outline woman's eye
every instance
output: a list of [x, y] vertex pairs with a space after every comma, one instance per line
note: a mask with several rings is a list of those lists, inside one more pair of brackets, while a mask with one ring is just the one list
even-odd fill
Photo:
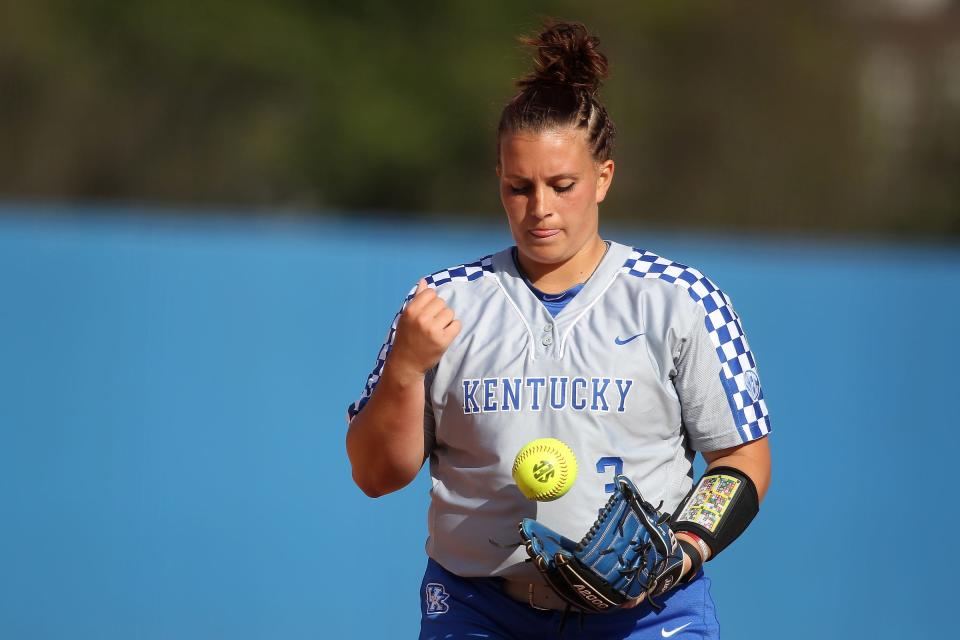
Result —
[[[528, 185], [516, 186], [512, 185], [508, 185], [509, 192], [513, 195], [523, 195], [527, 194], [531, 191], [531, 187]], [[565, 185], [555, 185], [551, 188], [558, 194], [568, 192], [575, 186], [576, 182], [572, 182]]]

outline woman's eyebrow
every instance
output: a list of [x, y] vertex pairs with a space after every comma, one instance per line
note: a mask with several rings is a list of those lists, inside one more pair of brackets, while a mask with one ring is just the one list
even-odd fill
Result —
[[[579, 178], [579, 174], [573, 173], [563, 173], [547, 177], [547, 181], [552, 181], [564, 179], [575, 179]], [[509, 179], [528, 181], [531, 181], [528, 177], [515, 174], [506, 174], [502, 177]]]

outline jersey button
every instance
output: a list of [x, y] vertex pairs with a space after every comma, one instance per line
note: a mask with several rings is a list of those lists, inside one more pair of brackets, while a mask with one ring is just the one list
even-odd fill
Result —
[[553, 343], [553, 339], [552, 336], [548, 335], [542, 339], [542, 344], [545, 346], [549, 346]]
[[553, 329], [553, 325], [549, 323], [543, 326], [543, 331], [548, 333], [552, 331]]

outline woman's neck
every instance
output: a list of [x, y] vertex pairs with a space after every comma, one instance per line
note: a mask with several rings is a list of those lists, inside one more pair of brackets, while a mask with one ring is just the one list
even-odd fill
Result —
[[566, 261], [554, 264], [543, 264], [531, 261], [519, 252], [517, 252], [518, 265], [523, 273], [534, 287], [547, 294], [558, 294], [570, 288], [579, 283], [584, 283], [588, 280], [602, 260], [608, 248], [607, 244], [597, 235], [594, 240], [590, 242], [574, 255]]

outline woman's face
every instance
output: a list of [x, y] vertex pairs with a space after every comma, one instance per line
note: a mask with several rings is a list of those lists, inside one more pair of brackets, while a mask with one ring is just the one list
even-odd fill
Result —
[[612, 159], [597, 164], [591, 155], [583, 132], [570, 128], [540, 132], [520, 132], [504, 135], [500, 142], [500, 155], [497, 169], [500, 185], [500, 193], [511, 231], [525, 269], [542, 266], [547, 268], [590, 256], [601, 243], [598, 231], [598, 204], [603, 201], [612, 179], [614, 167]]

